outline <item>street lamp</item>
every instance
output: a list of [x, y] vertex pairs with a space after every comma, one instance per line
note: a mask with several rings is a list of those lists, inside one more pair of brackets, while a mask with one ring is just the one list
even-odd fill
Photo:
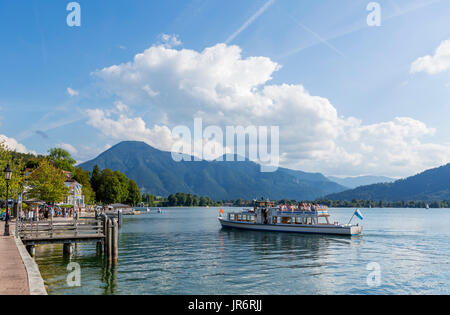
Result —
[[9, 163], [4, 171], [4, 175], [6, 182], [7, 187], [6, 200], [6, 210], [5, 227], [4, 236], [10, 236], [9, 227], [9, 183], [12, 177], [12, 172]]

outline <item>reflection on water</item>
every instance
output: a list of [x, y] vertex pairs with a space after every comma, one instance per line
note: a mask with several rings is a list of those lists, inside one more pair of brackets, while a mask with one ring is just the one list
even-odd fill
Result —
[[[62, 246], [42, 246], [37, 249], [37, 261], [41, 271], [49, 286], [51, 294], [393, 294], [436, 294], [449, 293], [449, 233], [450, 211], [425, 212], [413, 209], [372, 209], [363, 211], [366, 217], [364, 236], [348, 237], [242, 231], [238, 230], [222, 230], [217, 221], [217, 209], [172, 209], [163, 214], [152, 213], [126, 219], [119, 238], [119, 265], [108, 265], [96, 252], [95, 244], [79, 244], [71, 258], [62, 257]], [[78, 262], [81, 267], [81, 288], [68, 288], [66, 281], [68, 273], [66, 269], [69, 262]], [[367, 263], [376, 262], [382, 267], [382, 280], [380, 287], [368, 287], [367, 282]], [[336, 220], [348, 221], [353, 209], [333, 211]]]

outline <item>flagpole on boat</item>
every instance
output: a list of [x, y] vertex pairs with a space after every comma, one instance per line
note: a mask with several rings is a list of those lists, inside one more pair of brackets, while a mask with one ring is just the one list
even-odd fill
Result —
[[354, 213], [347, 225], [350, 225], [351, 222], [355, 216], [356, 211], [355, 213], [354, 211]]

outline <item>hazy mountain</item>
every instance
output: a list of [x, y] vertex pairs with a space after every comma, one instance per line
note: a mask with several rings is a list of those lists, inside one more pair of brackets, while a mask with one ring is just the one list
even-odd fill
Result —
[[341, 178], [330, 176], [328, 176], [328, 179], [341, 185], [351, 189], [358, 188], [356, 187], [370, 185], [380, 183], [391, 183], [395, 181], [395, 179], [383, 176], [367, 176], [351, 177]]
[[129, 141], [120, 143], [101, 154], [97, 158], [79, 165], [90, 172], [96, 164], [101, 169], [108, 168], [122, 172], [135, 181], [143, 192], [164, 196], [179, 192], [208, 196], [216, 200], [221, 200], [242, 198], [249, 199], [264, 197], [275, 199], [283, 199], [312, 200], [331, 193], [343, 191], [345, 187], [331, 181], [321, 174], [308, 173], [281, 168], [273, 173], [261, 173], [259, 165], [251, 161], [237, 162], [202, 161], [198, 162], [175, 162], [172, 158], [171, 153], [158, 150], [142, 142], [133, 142]]
[[354, 199], [364, 200], [403, 201], [437, 201], [450, 200], [450, 163], [444, 166], [426, 171], [417, 175], [391, 183], [377, 184], [359, 187], [355, 189], [329, 195], [327, 198], [331, 200], [346, 200], [350, 201]]

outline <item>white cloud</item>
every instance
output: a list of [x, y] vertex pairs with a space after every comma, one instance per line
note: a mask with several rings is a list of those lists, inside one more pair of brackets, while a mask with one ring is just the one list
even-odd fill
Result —
[[63, 144], [60, 144], [57, 146], [65, 150], [71, 154], [71, 155], [75, 155], [79, 152], [78, 151], [73, 145], [65, 143], [61, 143]]
[[139, 117], [133, 118], [128, 117], [126, 114], [121, 113], [114, 119], [107, 111], [99, 109], [87, 110], [88, 119], [88, 124], [95, 128], [99, 129], [104, 135], [119, 140], [128, 140], [143, 141], [153, 146], [169, 152], [176, 140], [172, 136], [171, 130], [166, 126], [162, 126], [156, 125], [152, 128], [148, 128], [143, 119]]
[[411, 64], [411, 73], [425, 72], [429, 74], [437, 74], [446, 71], [450, 69], [450, 39], [442, 42], [438, 48], [433, 56], [429, 55], [419, 58]]
[[154, 97], [158, 96], [159, 94], [159, 92], [157, 92], [153, 91], [149, 85], [145, 85], [142, 89], [147, 92], [149, 96]]
[[24, 153], [37, 154], [33, 151], [31, 151], [26, 148], [23, 144], [19, 143], [16, 139], [7, 137], [8, 136], [2, 135], [0, 133], [0, 144], [4, 145], [7, 149], [21, 153]]
[[159, 36], [161, 43], [161, 45], [167, 48], [172, 48], [177, 47], [182, 45], [182, 41], [179, 39], [178, 35], [172, 34], [173, 35], [166, 34], [162, 34]]
[[[394, 176], [403, 176], [448, 162], [450, 157], [449, 145], [432, 143], [426, 140], [436, 131], [417, 120], [405, 117], [366, 126], [358, 119], [351, 117], [341, 117], [336, 109], [328, 99], [312, 95], [301, 84], [268, 84], [281, 65], [265, 57], [253, 57], [243, 58], [239, 47], [219, 44], [199, 52], [186, 49], [175, 50], [161, 46], [154, 46], [135, 56], [134, 60], [124, 64], [116, 65], [97, 71], [93, 75], [99, 79], [105, 90], [134, 108], [140, 108], [146, 103], [153, 117], [165, 117], [152, 128], [147, 127], [143, 119], [139, 117], [131, 118], [123, 113], [115, 118], [108, 116], [107, 110], [88, 110], [89, 123], [114, 139], [126, 139], [143, 140], [159, 148], [168, 149], [173, 141], [169, 128], [179, 124], [192, 125], [193, 117], [202, 117], [205, 125], [232, 126], [243, 125], [280, 126], [280, 149], [283, 153], [281, 157], [283, 165], [309, 171], [320, 171], [335, 175], [383, 174]], [[149, 87], [155, 93], [147, 93]]]
[[78, 96], [79, 94], [79, 92], [78, 91], [73, 89], [69, 87], [67, 88], [67, 92], [71, 97]]
[[118, 101], [114, 104], [116, 105], [116, 109], [120, 112], [128, 112], [129, 110], [129, 109], [128, 105], [127, 105], [120, 101]]
[[91, 159], [98, 156], [99, 155], [112, 147], [110, 144], [106, 144], [103, 146], [99, 146], [97, 145], [93, 146], [82, 144], [79, 147], [78, 153], [73, 157], [76, 158], [78, 164], [80, 164], [90, 160]]

